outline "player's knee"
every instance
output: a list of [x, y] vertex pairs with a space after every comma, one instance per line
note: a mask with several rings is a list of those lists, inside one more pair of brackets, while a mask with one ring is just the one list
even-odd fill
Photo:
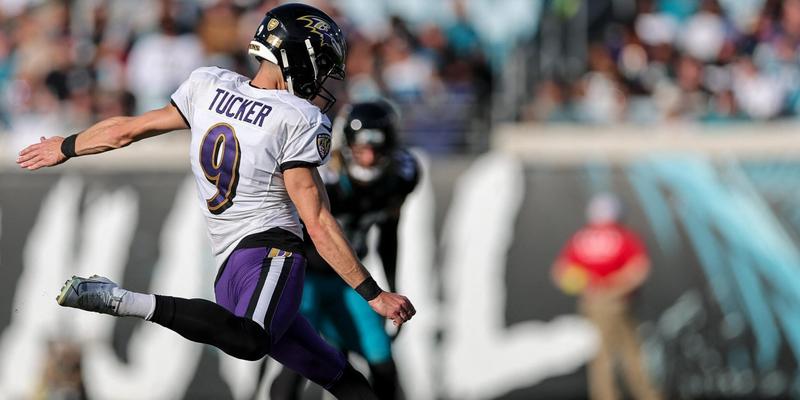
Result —
[[237, 322], [241, 324], [240, 334], [232, 342], [228, 348], [228, 353], [237, 358], [252, 361], [259, 360], [268, 355], [271, 348], [271, 339], [269, 333], [263, 328], [252, 320], [244, 318], [240, 318]]
[[261, 359], [268, 355], [271, 346], [268, 340], [252, 340], [242, 344], [242, 348], [240, 350], [240, 356], [236, 357], [246, 360], [251, 361], [256, 361]]

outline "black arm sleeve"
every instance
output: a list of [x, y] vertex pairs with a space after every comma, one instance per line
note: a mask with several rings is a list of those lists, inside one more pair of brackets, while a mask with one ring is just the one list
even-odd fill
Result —
[[397, 192], [385, 210], [386, 215], [382, 222], [378, 223], [379, 232], [378, 247], [378, 252], [384, 267], [390, 291], [396, 290], [396, 279], [398, 244], [398, 228], [401, 208], [409, 194], [414, 190], [421, 178], [421, 171], [420, 164], [411, 153], [404, 149], [397, 151], [394, 155], [394, 169], [397, 178], [394, 183], [393, 189]]
[[398, 247], [397, 243], [398, 235], [397, 231], [399, 222], [399, 213], [396, 215], [392, 215], [379, 225], [378, 253], [381, 259], [389, 287], [388, 290], [394, 292], [396, 287], [396, 275]]

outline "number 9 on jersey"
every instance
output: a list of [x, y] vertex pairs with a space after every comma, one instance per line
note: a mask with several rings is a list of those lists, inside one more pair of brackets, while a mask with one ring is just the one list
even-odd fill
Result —
[[224, 123], [213, 125], [206, 133], [200, 145], [200, 165], [204, 172], [206, 179], [216, 187], [217, 191], [212, 197], [206, 200], [209, 211], [213, 214], [220, 214], [234, 204], [233, 199], [236, 194], [236, 188], [238, 183], [241, 154], [239, 143], [232, 126]]

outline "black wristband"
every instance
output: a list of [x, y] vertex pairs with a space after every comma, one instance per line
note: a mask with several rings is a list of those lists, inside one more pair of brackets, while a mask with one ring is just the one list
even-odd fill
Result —
[[369, 277], [360, 284], [354, 290], [363, 298], [367, 301], [371, 301], [384, 291], [378, 286], [378, 285], [372, 277]]
[[62, 141], [61, 147], [61, 151], [63, 155], [67, 157], [67, 159], [77, 156], [75, 149], [75, 144], [78, 134], [74, 134], [69, 136]]

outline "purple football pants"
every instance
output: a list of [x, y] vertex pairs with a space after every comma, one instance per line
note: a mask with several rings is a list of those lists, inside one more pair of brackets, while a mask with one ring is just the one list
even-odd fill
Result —
[[268, 332], [271, 341], [269, 355], [287, 367], [327, 389], [340, 377], [346, 366], [345, 356], [322, 339], [304, 317], [298, 313], [302, 297], [306, 260], [302, 255], [272, 248], [239, 248], [229, 256], [215, 284], [215, 294], [217, 303], [237, 316], [251, 319], [260, 325]]

